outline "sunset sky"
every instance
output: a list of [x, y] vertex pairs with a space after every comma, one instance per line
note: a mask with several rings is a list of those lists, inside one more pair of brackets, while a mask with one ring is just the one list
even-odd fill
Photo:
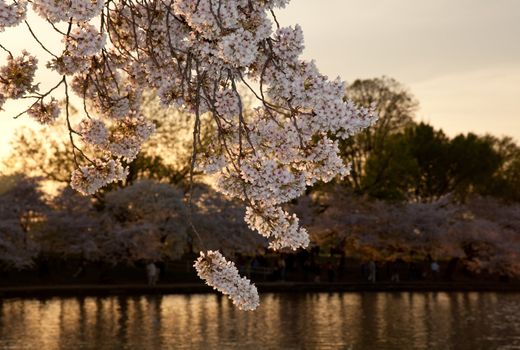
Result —
[[282, 23], [298, 22], [302, 25], [306, 40], [305, 58], [315, 58], [323, 72], [331, 76], [339, 75], [348, 82], [358, 78], [367, 78], [385, 75], [392, 77], [405, 84], [420, 102], [421, 108], [418, 117], [444, 129], [450, 134], [471, 131], [513, 136], [520, 141], [520, 0], [444, 0], [428, 1], [406, 0], [336, 0], [316, 1], [296, 0], [279, 16]]
[[[385, 75], [396, 79], [406, 85], [422, 105], [417, 119], [427, 121], [451, 134], [462, 132], [492, 133], [498, 136], [507, 135], [520, 139], [520, 0], [444, 0], [428, 1], [406, 0], [327, 0], [321, 1], [293, 0], [289, 6], [277, 15], [283, 26], [298, 23], [303, 27], [306, 40], [305, 59], [314, 58], [322, 71], [330, 77], [340, 76], [350, 82], [358, 78], [370, 78]], [[0, 112], [0, 156], [9, 151], [8, 141], [16, 127], [27, 125], [26, 118], [14, 121], [10, 118], [20, 107], [11, 102], [5, 112]], [[8, 30], [0, 35], [0, 43], [16, 52], [30, 41], [25, 28], [20, 26], [15, 30]], [[52, 47], [61, 47], [59, 42]]]

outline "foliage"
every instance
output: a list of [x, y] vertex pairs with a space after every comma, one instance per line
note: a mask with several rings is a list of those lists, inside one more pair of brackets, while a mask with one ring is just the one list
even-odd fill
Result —
[[407, 127], [403, 132], [390, 136], [385, 144], [384, 151], [377, 154], [372, 154], [367, 161], [364, 183], [368, 194], [376, 198], [416, 201], [434, 201], [451, 194], [454, 200], [464, 201], [470, 194], [482, 194], [493, 195], [488, 186], [493, 182], [495, 177], [500, 177], [501, 165], [505, 161], [496, 148], [494, 143], [489, 137], [480, 137], [474, 134], [459, 135], [450, 140], [443, 132], [423, 123]]

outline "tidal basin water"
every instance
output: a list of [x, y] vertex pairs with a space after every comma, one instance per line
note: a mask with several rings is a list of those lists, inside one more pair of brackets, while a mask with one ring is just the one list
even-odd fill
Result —
[[213, 295], [130, 296], [38, 299], [0, 299], [0, 349], [97, 349], [205, 349], [394, 349], [469, 349], [473, 350], [520, 349], [520, 294], [484, 293], [320, 293], [316, 294], [261, 294], [261, 305], [256, 312], [240, 312], [225, 298]]

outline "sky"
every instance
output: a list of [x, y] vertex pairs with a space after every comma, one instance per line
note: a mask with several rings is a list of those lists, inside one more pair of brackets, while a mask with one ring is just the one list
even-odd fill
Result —
[[[304, 59], [315, 59], [320, 70], [332, 78], [339, 75], [348, 82], [361, 78], [371, 78], [385, 75], [394, 78], [404, 84], [420, 103], [421, 107], [417, 116], [419, 120], [427, 121], [451, 135], [462, 132], [490, 133], [499, 136], [509, 135], [520, 141], [520, 0], [438, 0], [434, 1], [402, 0], [293, 0], [284, 10], [278, 11], [277, 16], [282, 25], [300, 24], [304, 31], [306, 46]], [[9, 152], [8, 141], [16, 128], [31, 125], [27, 117], [12, 121], [12, 117], [21, 107], [20, 103], [10, 103], [4, 112], [0, 112], [0, 157]], [[25, 28], [18, 27], [0, 34], [0, 43], [18, 53], [29, 42], [31, 51], [34, 46]], [[52, 47], [58, 48], [62, 44], [45, 33], [44, 40]], [[55, 77], [43, 75], [50, 83]], [[0, 63], [5, 56], [0, 55]]]
[[295, 0], [278, 16], [282, 23], [299, 23], [303, 28], [306, 44], [305, 58], [315, 59], [320, 69], [330, 77], [341, 76], [344, 80], [351, 81], [358, 78], [371, 78], [385, 75], [394, 78], [407, 86], [420, 102], [421, 108], [417, 117], [445, 130], [450, 135], [462, 132], [490, 133], [498, 136], [507, 135], [520, 140], [520, 0], [437, 0], [433, 1], [403, 0], [325, 0], [321, 1]]

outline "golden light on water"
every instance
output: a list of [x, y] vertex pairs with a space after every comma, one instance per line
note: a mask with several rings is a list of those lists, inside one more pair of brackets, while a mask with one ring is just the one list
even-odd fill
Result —
[[233, 307], [227, 299], [216, 295], [127, 296], [96, 298], [70, 298], [43, 300], [5, 300], [0, 303], [0, 348], [39, 349], [269, 349], [373, 349], [377, 348], [398, 349], [408, 346], [418, 349], [444, 349], [499, 348], [500, 344], [520, 345], [519, 331], [520, 327], [519, 296], [514, 294], [476, 293], [322, 293], [318, 294], [263, 294], [260, 308], [254, 312], [242, 312]]

